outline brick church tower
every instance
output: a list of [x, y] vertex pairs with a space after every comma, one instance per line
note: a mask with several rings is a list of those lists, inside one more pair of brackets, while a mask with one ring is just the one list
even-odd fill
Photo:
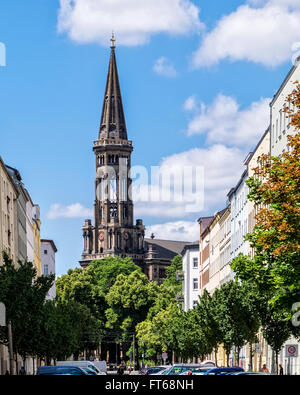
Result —
[[136, 264], [143, 265], [145, 255], [144, 244], [145, 227], [142, 220], [137, 220], [134, 226], [134, 218], [132, 197], [130, 193], [132, 181], [129, 175], [131, 164], [131, 154], [133, 150], [132, 141], [128, 140], [127, 131], [123, 107], [115, 53], [115, 41], [113, 36], [112, 40], [110, 60], [99, 133], [98, 140], [94, 142], [93, 150], [95, 155], [96, 174], [95, 187], [94, 220], [94, 226], [90, 220], [86, 220], [83, 229], [84, 248], [80, 265], [85, 268], [91, 261], [101, 259], [110, 256], [130, 257]]

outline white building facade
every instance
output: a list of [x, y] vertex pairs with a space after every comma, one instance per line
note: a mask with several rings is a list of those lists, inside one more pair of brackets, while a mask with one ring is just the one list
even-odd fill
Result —
[[221, 286], [225, 283], [229, 281], [233, 278], [233, 273], [230, 265], [231, 261], [231, 208], [229, 205], [224, 211], [220, 217], [219, 222], [219, 240], [220, 262], [219, 285]]
[[185, 311], [187, 311], [195, 307], [199, 301], [200, 291], [200, 264], [199, 247], [199, 243], [192, 244], [186, 245], [182, 252], [183, 270], [183, 294], [184, 302], [183, 306]]
[[[42, 275], [48, 276], [47, 275], [55, 274], [56, 272], [55, 255], [57, 251], [57, 249], [53, 240], [41, 240], [41, 249], [42, 271]], [[54, 300], [56, 297], [56, 284], [54, 283], [48, 294], [47, 299], [50, 300]]]
[[[272, 156], [278, 156], [285, 152], [289, 151], [287, 136], [295, 134], [295, 130], [290, 124], [289, 119], [287, 115], [284, 111], [285, 106], [287, 105], [286, 100], [288, 96], [295, 88], [295, 82], [300, 82], [300, 57], [296, 60], [294, 65], [287, 76], [270, 104], [271, 118], [270, 122], [271, 128], [271, 132], [270, 151]], [[295, 110], [289, 106], [290, 111]]]
[[231, 209], [231, 261], [240, 254], [248, 255], [249, 249], [249, 244], [244, 238], [248, 232], [248, 226], [249, 204], [247, 197], [249, 192], [249, 189], [245, 181], [248, 179], [248, 170], [246, 169], [243, 174], [239, 182], [236, 187], [229, 192], [228, 197]]

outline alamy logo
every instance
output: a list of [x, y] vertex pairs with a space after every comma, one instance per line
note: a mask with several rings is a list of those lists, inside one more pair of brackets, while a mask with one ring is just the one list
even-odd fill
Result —
[[4, 304], [2, 303], [0, 303], [0, 327], [2, 326], [6, 326], [6, 309]]
[[292, 319], [292, 322], [293, 326], [298, 327], [300, 326], [300, 302], [293, 304], [292, 309], [293, 312], [297, 312], [293, 315]]
[[5, 67], [6, 65], [6, 47], [4, 43], [0, 42], [0, 67]]

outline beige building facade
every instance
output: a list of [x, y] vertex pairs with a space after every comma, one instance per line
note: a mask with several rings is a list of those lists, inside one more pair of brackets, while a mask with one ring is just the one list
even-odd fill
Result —
[[0, 245], [1, 257], [0, 262], [2, 262], [2, 251], [5, 251], [12, 260], [16, 262], [18, 258], [18, 248], [17, 225], [17, 209], [16, 205], [18, 194], [18, 192], [12, 179], [1, 157], [0, 158], [0, 214], [1, 212], [0, 221]]
[[[12, 260], [17, 264], [18, 256], [18, 247], [17, 224], [17, 204], [18, 192], [13, 181], [1, 157], [0, 158], [0, 255], [1, 253], [0, 262], [1, 266], [3, 263], [2, 252], [5, 251]], [[9, 368], [9, 362], [8, 349], [4, 345], [0, 345], [0, 374], [4, 374]]]

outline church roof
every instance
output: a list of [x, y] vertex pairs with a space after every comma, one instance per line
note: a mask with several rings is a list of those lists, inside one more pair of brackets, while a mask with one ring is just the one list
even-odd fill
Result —
[[127, 133], [126, 124], [122, 101], [121, 91], [119, 81], [115, 50], [115, 40], [113, 35], [112, 42], [110, 60], [105, 93], [100, 126], [99, 135], [99, 139], [105, 138], [106, 139], [122, 139], [127, 140]]
[[145, 241], [145, 247], [146, 251], [148, 250], [148, 246], [151, 245], [155, 246], [157, 253], [158, 253], [156, 259], [163, 259], [170, 260], [174, 258], [175, 256], [180, 255], [182, 251], [187, 244], [195, 244], [193, 243], [188, 243], [185, 241], [174, 241], [168, 240], [150, 239], [146, 238]]

